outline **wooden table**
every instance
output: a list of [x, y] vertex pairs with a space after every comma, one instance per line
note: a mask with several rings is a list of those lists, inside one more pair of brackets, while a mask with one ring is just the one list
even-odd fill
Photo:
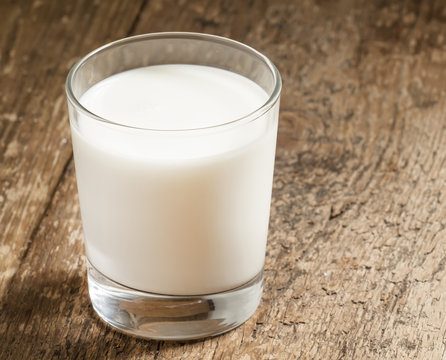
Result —
[[[174, 0], [92, 1], [0, 0], [0, 359], [403, 359], [446, 359], [446, 112], [444, 100], [446, 85], [446, 7], [439, 1], [304, 0], [300, 1], [178, 1]], [[67, 72], [77, 59], [104, 43], [134, 34], [171, 30], [213, 33], [246, 42], [273, 59], [284, 79], [269, 238], [265, 268], [265, 292], [259, 309], [249, 321], [237, 329], [219, 337], [184, 343], [148, 341], [125, 336], [104, 325], [92, 311], [87, 292], [84, 250], [64, 88]]]

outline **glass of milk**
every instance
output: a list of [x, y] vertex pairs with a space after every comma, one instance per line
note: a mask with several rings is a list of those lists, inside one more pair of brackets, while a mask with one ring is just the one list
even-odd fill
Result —
[[70, 71], [66, 85], [76, 172], [87, 259], [89, 293], [94, 309], [103, 320], [120, 331], [146, 338], [179, 340], [199, 338], [223, 333], [240, 325], [255, 312], [262, 294], [263, 268], [268, 229], [281, 85], [280, 75], [270, 60], [255, 50], [241, 43], [217, 36], [193, 33], [157, 33], [126, 38], [101, 47], [82, 58]]

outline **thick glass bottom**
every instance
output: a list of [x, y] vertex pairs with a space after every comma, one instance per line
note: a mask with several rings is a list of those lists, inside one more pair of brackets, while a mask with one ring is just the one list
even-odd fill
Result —
[[102, 274], [87, 261], [89, 294], [94, 308], [97, 313], [105, 322], [121, 332], [143, 338], [163, 340], [191, 340], [221, 334], [237, 327], [247, 320], [255, 311], [260, 301], [263, 289], [263, 271], [249, 282], [235, 289], [215, 294], [187, 296], [173, 296], [149, 293], [126, 287], [113, 281]]

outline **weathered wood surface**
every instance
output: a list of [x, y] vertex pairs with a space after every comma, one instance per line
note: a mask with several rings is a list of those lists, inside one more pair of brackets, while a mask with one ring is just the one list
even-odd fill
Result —
[[[247, 1], [72, 1], [0, 1], [0, 359], [295, 359], [446, 359], [446, 145], [446, 110], [444, 101], [446, 85], [446, 5], [439, 1]], [[265, 292], [259, 309], [249, 321], [230, 333], [201, 341], [182, 343], [146, 341], [121, 335], [100, 322], [90, 306], [87, 293], [81, 227], [63, 86], [67, 71], [78, 57], [106, 42], [132, 34], [168, 30], [199, 31], [228, 36], [247, 43], [268, 55], [278, 66], [284, 81], [269, 240], [265, 270]]]

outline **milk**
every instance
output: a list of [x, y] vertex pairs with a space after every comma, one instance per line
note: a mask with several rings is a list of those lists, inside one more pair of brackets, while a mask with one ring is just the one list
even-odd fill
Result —
[[240, 286], [262, 271], [267, 235], [274, 161], [278, 103], [271, 111], [254, 120], [248, 118], [229, 123], [253, 112], [268, 100], [267, 93], [251, 80], [225, 70], [197, 65], [160, 65], [126, 71], [103, 80], [88, 90], [80, 100], [83, 106], [93, 113], [123, 126], [92, 119], [83, 114], [71, 121], [74, 153], [87, 257], [94, 267], [111, 279], [128, 287], [159, 294], [188, 295], [216, 293]]

